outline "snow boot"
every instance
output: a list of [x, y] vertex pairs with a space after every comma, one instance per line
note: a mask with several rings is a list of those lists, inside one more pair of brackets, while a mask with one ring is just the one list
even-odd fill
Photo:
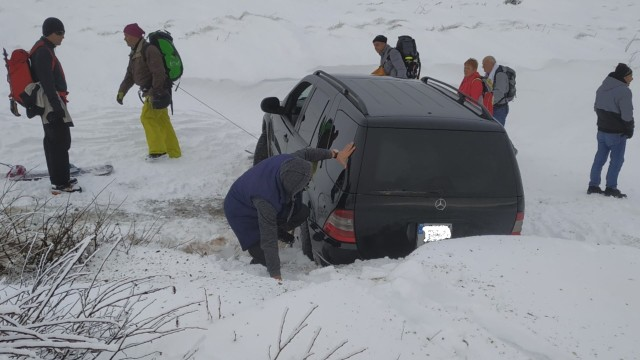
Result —
[[161, 153], [157, 154], [148, 154], [145, 158], [146, 161], [151, 162], [155, 162], [155, 161], [168, 158], [168, 155], [165, 153]]
[[82, 192], [82, 188], [81, 187], [77, 185], [77, 179], [75, 184], [70, 183], [67, 185], [51, 185], [51, 193], [54, 195], [58, 195], [64, 192], [70, 193], [75, 192]]
[[604, 190], [604, 195], [610, 197], [608, 196], [612, 196], [616, 198], [626, 198], [627, 196], [627, 195], [620, 192], [620, 190], [612, 188], [606, 187], [605, 192]]
[[587, 194], [603, 194], [603, 192], [599, 186], [589, 186], [587, 190]]

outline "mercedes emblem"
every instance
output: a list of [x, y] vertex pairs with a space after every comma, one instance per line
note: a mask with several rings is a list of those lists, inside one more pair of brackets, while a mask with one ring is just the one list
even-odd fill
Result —
[[445, 200], [446, 199], [440, 198], [436, 200], [434, 205], [436, 209], [442, 211], [446, 208], [447, 204]]

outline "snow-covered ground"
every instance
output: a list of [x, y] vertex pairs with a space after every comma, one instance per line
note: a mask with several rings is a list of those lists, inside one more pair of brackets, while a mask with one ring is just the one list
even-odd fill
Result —
[[[502, 0], [474, 1], [405, 0], [360, 2], [332, 0], [214, 1], [58, 1], [24, 0], [0, 4], [0, 44], [9, 50], [29, 47], [39, 38], [42, 21], [49, 16], [59, 17], [66, 26], [66, 38], [57, 51], [69, 83], [71, 112], [76, 125], [72, 130], [71, 161], [80, 166], [110, 162], [116, 169], [110, 177], [80, 177], [83, 194], [70, 194], [72, 204], [85, 205], [100, 191], [99, 202], [123, 203], [123, 221], [143, 225], [158, 221], [163, 225], [153, 244], [114, 255], [101, 275], [104, 279], [165, 273], [176, 290], [162, 295], [159, 306], [168, 307], [201, 300], [200, 311], [180, 321], [182, 325], [202, 328], [169, 337], [127, 354], [131, 356], [157, 351], [157, 359], [273, 359], [285, 310], [284, 337], [311, 311], [306, 327], [278, 358], [302, 359], [316, 329], [321, 329], [310, 359], [322, 359], [344, 341], [349, 341], [328, 359], [418, 359], [640, 359], [636, 343], [640, 328], [640, 186], [640, 147], [636, 138], [630, 139], [618, 187], [630, 197], [625, 200], [586, 195], [588, 174], [596, 147], [593, 102], [596, 88], [618, 62], [624, 62], [640, 73], [640, 3], [632, 0], [525, 0], [518, 6], [504, 4]], [[283, 249], [283, 283], [270, 279], [263, 267], [248, 264], [224, 218], [220, 205], [230, 184], [252, 164], [245, 149], [252, 150], [261, 125], [260, 99], [269, 96], [283, 97], [298, 79], [316, 69], [338, 72], [370, 73], [380, 60], [370, 42], [376, 34], [385, 34], [393, 44], [398, 35], [410, 34], [416, 39], [423, 63], [422, 74], [459, 85], [464, 60], [492, 55], [517, 71], [518, 97], [512, 104], [506, 127], [516, 147], [526, 195], [525, 220], [522, 237], [488, 236], [450, 240], [424, 246], [405, 259], [360, 261], [348, 266], [317, 268], [296, 247]], [[120, 107], [114, 100], [129, 57], [121, 29], [133, 21], [148, 31], [165, 28], [172, 32], [185, 64], [185, 75], [175, 96], [172, 120], [183, 150], [182, 159], [145, 163], [146, 142], [139, 120], [140, 104], [133, 89]], [[0, 162], [45, 169], [40, 120], [13, 117], [5, 105], [0, 114]], [[50, 198], [47, 182], [18, 182], [13, 189], [40, 199]], [[190, 254], [183, 250], [188, 246], [208, 255]], [[58, 196], [51, 203], [66, 203], [68, 196]], [[208, 320], [205, 293], [214, 319]], [[638, 79], [630, 88], [639, 94]]]

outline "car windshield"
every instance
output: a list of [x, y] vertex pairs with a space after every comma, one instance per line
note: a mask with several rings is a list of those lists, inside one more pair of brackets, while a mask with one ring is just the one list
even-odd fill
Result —
[[363, 162], [358, 189], [358, 193], [398, 193], [398, 195], [415, 195], [487, 197], [510, 197], [516, 194], [516, 177], [511, 145], [506, 134], [499, 132], [486, 132], [409, 129], [369, 128], [363, 155]]

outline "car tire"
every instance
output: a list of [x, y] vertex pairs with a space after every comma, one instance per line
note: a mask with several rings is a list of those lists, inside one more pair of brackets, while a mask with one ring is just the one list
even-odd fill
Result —
[[311, 261], [315, 261], [313, 253], [309, 228], [307, 220], [300, 225], [299, 230], [299, 237], [303, 254], [307, 256]]
[[267, 132], [265, 130], [258, 139], [254, 153], [253, 164], [254, 166], [261, 162], [269, 157]]

